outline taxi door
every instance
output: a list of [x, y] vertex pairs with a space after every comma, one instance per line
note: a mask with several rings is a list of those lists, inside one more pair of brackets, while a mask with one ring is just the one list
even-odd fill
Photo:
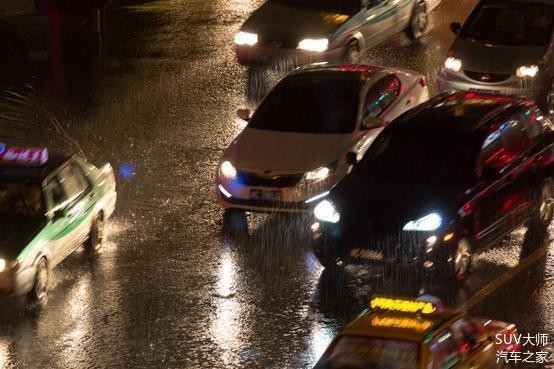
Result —
[[45, 196], [47, 207], [47, 214], [50, 219], [48, 226], [50, 239], [48, 246], [48, 251], [49, 265], [52, 267], [59, 263], [63, 258], [63, 253], [64, 245], [67, 241], [66, 229], [68, 228], [68, 221], [64, 214], [64, 209], [67, 202], [67, 198], [57, 174], [47, 179], [45, 186]]
[[85, 241], [89, 234], [91, 225], [91, 219], [92, 207], [94, 203], [93, 198], [92, 188], [81, 171], [77, 168], [73, 162], [70, 162], [60, 170], [59, 175], [60, 181], [67, 199], [64, 211], [67, 222], [67, 227], [65, 231], [67, 237], [65, 243], [62, 247], [62, 258], [64, 258]]
[[367, 8], [362, 10], [357, 16], [361, 25], [360, 29], [365, 41], [365, 47], [368, 48], [376, 45], [395, 34], [395, 8], [394, 3], [399, 0], [367, 0]]

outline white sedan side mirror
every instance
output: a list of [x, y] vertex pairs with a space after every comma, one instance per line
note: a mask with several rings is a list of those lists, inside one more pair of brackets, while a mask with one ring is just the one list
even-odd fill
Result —
[[248, 122], [250, 119], [251, 118], [250, 111], [248, 108], [240, 108], [238, 109], [237, 110], [237, 116], [241, 119]]

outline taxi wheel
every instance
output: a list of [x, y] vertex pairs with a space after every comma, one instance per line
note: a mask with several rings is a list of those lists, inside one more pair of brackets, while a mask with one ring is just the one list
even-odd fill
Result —
[[33, 287], [28, 293], [27, 297], [30, 302], [35, 302], [43, 300], [47, 295], [49, 274], [47, 262], [45, 258], [41, 258], [36, 266], [36, 270], [34, 282]]
[[354, 40], [349, 43], [346, 50], [344, 59], [346, 63], [352, 64], [356, 64], [360, 63], [361, 57], [361, 55], [360, 50], [358, 42]]
[[88, 252], [95, 253], [99, 251], [104, 241], [105, 235], [105, 222], [102, 214], [100, 213], [92, 223], [88, 239], [85, 246]]
[[458, 240], [458, 241], [452, 257], [452, 269], [454, 278], [458, 281], [464, 281], [467, 277], [469, 273], [471, 264], [472, 254], [472, 249], [470, 239], [463, 237]]
[[428, 16], [426, 3], [423, 1], [419, 1], [416, 5], [413, 11], [410, 23], [407, 29], [407, 34], [409, 38], [413, 41], [419, 40], [426, 33], [428, 26], [429, 18]]
[[537, 192], [537, 203], [535, 211], [529, 227], [531, 231], [544, 233], [546, 232], [552, 220], [554, 213], [554, 183], [552, 178], [546, 178], [541, 184]]

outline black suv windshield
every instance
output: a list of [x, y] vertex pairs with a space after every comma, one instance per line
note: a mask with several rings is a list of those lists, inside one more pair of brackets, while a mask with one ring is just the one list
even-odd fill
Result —
[[548, 44], [552, 35], [554, 15], [554, 6], [540, 3], [509, 1], [484, 1], [473, 11], [462, 30], [461, 37], [468, 39], [495, 45], [512, 46], [544, 46]]
[[269, 0], [273, 2], [286, 4], [292, 6], [306, 8], [319, 11], [337, 12], [338, 13], [351, 15], [355, 14], [361, 10], [361, 4], [360, 0], [290, 0]]
[[357, 169], [364, 175], [370, 176], [377, 181], [392, 181], [397, 183], [427, 185], [448, 184], [464, 184], [474, 177], [474, 169], [479, 149], [479, 139], [475, 134], [456, 132], [441, 132], [422, 130], [405, 127], [393, 128], [383, 132], [372, 145]]
[[278, 84], [256, 111], [249, 125], [250, 128], [285, 132], [331, 134], [351, 133], [355, 128], [359, 99], [359, 88], [360, 84], [358, 75], [353, 73], [310, 72], [302, 75], [290, 76]]
[[37, 218], [44, 215], [44, 211], [41, 186], [37, 183], [26, 183], [4, 182], [0, 182], [0, 217], [5, 218], [26, 217]]

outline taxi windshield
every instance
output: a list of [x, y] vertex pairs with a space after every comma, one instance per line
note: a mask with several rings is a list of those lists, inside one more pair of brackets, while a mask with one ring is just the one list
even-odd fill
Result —
[[545, 4], [516, 1], [487, 1], [480, 4], [470, 16], [461, 33], [462, 38], [495, 45], [509, 46], [532, 47], [544, 46], [548, 44], [552, 36], [554, 16], [554, 6]]
[[321, 358], [314, 369], [342, 369], [346, 368], [351, 369], [416, 369], [418, 366], [418, 344], [414, 342], [392, 340], [390, 339], [381, 339], [359, 336], [342, 336]]
[[306, 8], [321, 11], [337, 12], [339, 13], [351, 15], [355, 14], [361, 10], [361, 4], [360, 0], [291, 0], [270, 0], [273, 2], [286, 4], [292, 6]]
[[312, 72], [287, 78], [278, 84], [258, 108], [249, 125], [250, 128], [284, 132], [330, 134], [340, 134], [351, 133], [355, 127], [358, 108], [360, 82], [357, 74], [336, 74]]
[[44, 215], [44, 210], [41, 187], [38, 183], [34, 183], [0, 182], [0, 217], [5, 219], [8, 218], [24, 217], [37, 218]]

